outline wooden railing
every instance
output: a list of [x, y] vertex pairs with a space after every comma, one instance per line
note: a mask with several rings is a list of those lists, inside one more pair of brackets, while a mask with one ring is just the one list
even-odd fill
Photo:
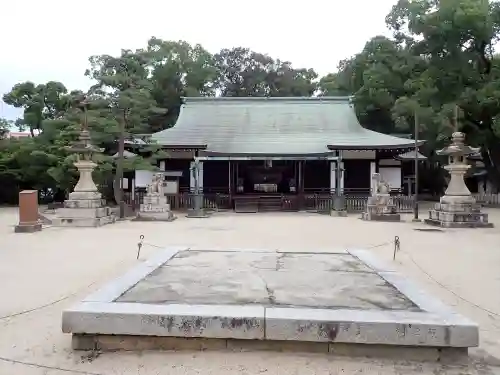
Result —
[[473, 195], [476, 200], [476, 202], [484, 206], [489, 207], [500, 207], [500, 201], [499, 194], [473, 194]]
[[[304, 196], [304, 209], [309, 211], [324, 212], [330, 212], [333, 208], [333, 200], [331, 195], [327, 194], [308, 194]], [[352, 213], [365, 211], [368, 199], [368, 196], [364, 195], [345, 195], [344, 198], [346, 211]], [[402, 195], [396, 195], [392, 197], [396, 204], [398, 212], [403, 213], [412, 212], [414, 201], [413, 197]]]
[[[332, 195], [328, 191], [328, 189], [324, 189], [324, 191], [299, 195], [282, 195], [283, 211], [304, 210], [314, 212], [329, 212], [333, 207]], [[205, 209], [221, 211], [234, 209], [229, 194], [225, 193], [203, 193], [203, 204]], [[347, 211], [352, 213], [364, 211], [368, 200], [368, 195], [346, 192], [344, 196], [345, 200], [345, 207]], [[177, 194], [167, 195], [168, 200], [173, 210], [186, 210], [193, 207], [193, 194], [186, 192]], [[399, 213], [405, 213], [412, 212], [414, 199], [413, 196], [399, 195], [393, 195]], [[500, 198], [498, 194], [473, 194], [476, 202], [486, 207], [500, 207]], [[140, 191], [135, 193], [133, 197], [130, 193], [125, 193], [124, 196], [125, 203], [129, 205], [135, 210], [139, 209], [143, 197], [146, 193]], [[420, 195], [421, 200], [431, 200], [429, 197]], [[433, 200], [438, 201], [439, 197]]]
[[[228, 194], [210, 193], [203, 194], [203, 209], [218, 211], [232, 209], [230, 199]], [[167, 194], [167, 200], [171, 206], [172, 210], [176, 210], [180, 211], [189, 209], [194, 206], [194, 202], [195, 194], [187, 193], [182, 193], [178, 194], [173, 194], [171, 195]]]
[[[229, 196], [228, 194], [210, 193], [205, 193], [203, 196], [203, 208], [210, 210], [227, 210], [232, 208]], [[186, 193], [172, 194], [167, 194], [167, 201], [170, 205], [172, 210], [177, 210], [179, 211], [186, 210], [193, 207], [194, 203], [194, 194], [184, 192]], [[134, 210], [138, 210], [145, 194], [145, 192], [140, 191], [135, 193], [133, 199], [130, 194], [125, 194], [125, 201], [128, 205], [132, 206]]]
[[[306, 194], [299, 195], [281, 195], [281, 211], [294, 211], [303, 210], [312, 212], [329, 213], [333, 208], [333, 202], [332, 195], [327, 193]], [[217, 193], [203, 193], [203, 208], [209, 210], [220, 211], [233, 209], [233, 204], [229, 194]], [[171, 210], [182, 211], [193, 208], [195, 194], [185, 192], [177, 194], [167, 194], [167, 200], [171, 206]], [[345, 208], [349, 213], [364, 212], [368, 199], [368, 195], [344, 195]], [[413, 212], [413, 196], [399, 195], [393, 195], [399, 213]], [[125, 201], [135, 210], [139, 209], [145, 192], [135, 192], [133, 199], [129, 194], [125, 194]], [[498, 205], [498, 196], [496, 202]]]

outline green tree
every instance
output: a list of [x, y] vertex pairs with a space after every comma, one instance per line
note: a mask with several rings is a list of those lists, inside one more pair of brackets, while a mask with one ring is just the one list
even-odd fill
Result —
[[320, 94], [325, 95], [353, 95], [357, 113], [361, 123], [367, 128], [385, 133], [408, 132], [412, 129], [407, 122], [395, 122], [393, 118], [393, 111], [396, 101], [407, 94], [407, 84], [414, 76], [418, 76], [425, 67], [425, 62], [420, 58], [411, 55], [406, 47], [395, 41], [382, 36], [376, 36], [367, 42], [363, 50], [352, 58], [341, 61], [337, 73], [327, 75], [320, 80]]
[[15, 123], [21, 129], [28, 128], [33, 137], [35, 134], [35, 130], [41, 131], [42, 123], [45, 119], [54, 119], [61, 115], [67, 108], [68, 104], [67, 89], [62, 83], [53, 81], [43, 84], [35, 85], [33, 82], [27, 81], [15, 85], [10, 92], [3, 96], [3, 100], [6, 104], [11, 105], [17, 108], [24, 108], [23, 117]]
[[441, 138], [450, 134], [453, 128], [453, 115], [456, 104], [460, 107], [459, 123], [468, 136], [469, 141], [481, 147], [489, 178], [500, 187], [500, 58], [494, 55], [494, 45], [500, 35], [500, 5], [497, 1], [475, 0], [455, 0], [439, 1], [417, 0], [400, 0], [393, 8], [387, 18], [387, 22], [399, 43], [407, 48], [413, 56], [419, 57], [426, 62], [425, 70], [406, 83], [408, 93], [398, 100], [394, 107], [395, 118], [407, 117], [414, 111], [419, 111], [419, 117], [432, 124]]
[[[121, 56], [116, 57], [107, 55], [93, 56], [89, 59], [91, 67], [85, 74], [98, 82], [90, 90], [90, 108], [99, 114], [91, 119], [90, 126], [104, 128], [106, 133], [112, 136], [113, 141], [118, 139], [118, 156], [116, 168], [115, 191], [115, 200], [121, 206], [120, 214], [123, 218], [123, 191], [121, 185], [126, 164], [124, 157], [125, 139], [134, 139], [134, 135], [148, 132], [148, 119], [153, 114], [163, 114], [165, 110], [158, 107], [152, 95], [152, 85], [149, 79], [149, 55], [143, 51], [122, 50]], [[135, 165], [144, 161], [141, 157], [132, 158]]]
[[214, 56], [218, 73], [217, 88], [221, 96], [233, 96], [237, 97], [254, 96], [311, 96], [317, 89], [317, 73], [312, 69], [294, 69], [290, 62], [275, 60], [267, 55], [255, 52], [246, 48], [239, 47], [231, 49], [223, 49]]
[[183, 41], [166, 41], [153, 37], [148, 42], [146, 53], [149, 59], [148, 65], [151, 70], [150, 80], [152, 85], [151, 94], [159, 107], [165, 108], [166, 112], [150, 116], [149, 123], [151, 132], [157, 132], [174, 125], [179, 113], [182, 102], [180, 97], [187, 96], [213, 96], [216, 92], [215, 82], [217, 74], [213, 56], [199, 44], [192, 46], [188, 43]]

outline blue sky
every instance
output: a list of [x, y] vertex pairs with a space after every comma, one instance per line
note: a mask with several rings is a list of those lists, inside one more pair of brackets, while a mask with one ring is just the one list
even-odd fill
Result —
[[[126, 2], [115, 0], [88, 0], [78, 5], [62, 0], [26, 0], [22, 1], [7, 1], [1, 6], [0, 27], [0, 98], [16, 83], [28, 80], [38, 83], [44, 83], [50, 80], [60, 81], [70, 89], [87, 89], [91, 83], [83, 74], [88, 65], [88, 56], [95, 54], [119, 54], [121, 48], [135, 49], [144, 47], [151, 35], [167, 40], [185, 40], [191, 43], [199, 43], [213, 53], [223, 48], [242, 46], [285, 60], [293, 62], [296, 67], [311, 67], [321, 74], [334, 71], [339, 61], [360, 51], [366, 41], [373, 36], [382, 34], [389, 35], [385, 25], [385, 17], [397, 0], [311, 0], [307, 1], [263, 0], [254, 0], [250, 2], [237, 2], [229, 0], [186, 0], [179, 2], [156, 0], [142, 0], [138, 2]], [[0, 102], [0, 117], [15, 119], [21, 112]]]

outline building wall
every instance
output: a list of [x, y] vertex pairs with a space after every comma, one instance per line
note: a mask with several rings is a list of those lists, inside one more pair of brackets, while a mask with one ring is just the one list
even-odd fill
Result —
[[398, 160], [390, 159], [380, 159], [378, 165], [378, 172], [383, 180], [388, 183], [392, 191], [401, 191], [403, 188], [403, 183], [402, 162]]
[[188, 191], [190, 186], [190, 167], [191, 159], [170, 159], [172, 158], [164, 160], [164, 171], [179, 171], [183, 173], [179, 178], [179, 188], [180, 192]]

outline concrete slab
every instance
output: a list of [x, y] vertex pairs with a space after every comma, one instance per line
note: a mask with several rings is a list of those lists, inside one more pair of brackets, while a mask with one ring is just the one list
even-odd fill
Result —
[[465, 348], [479, 345], [478, 328], [476, 324], [457, 314], [439, 301], [426, 294], [366, 250], [349, 250], [345, 252], [320, 253], [304, 252], [196, 250], [179, 247], [165, 250], [85, 299], [82, 303], [63, 313], [63, 331], [77, 335], [120, 335], [287, 341], [429, 347], [448, 347]]
[[164, 265], [146, 277], [119, 298], [117, 302], [124, 302], [158, 304], [174, 303], [211, 304], [259, 304], [273, 306], [296, 306], [321, 308], [400, 309], [412, 310], [418, 308], [363, 263], [349, 254], [320, 254], [243, 252], [181, 251]]
[[199, 305], [158, 305], [130, 303], [114, 303], [84, 302], [73, 309], [66, 310], [63, 314], [63, 332], [77, 334], [118, 334], [140, 336], [164, 336], [249, 339], [264, 339], [264, 308], [260, 306], [229, 306], [217, 305], [213, 306]]

